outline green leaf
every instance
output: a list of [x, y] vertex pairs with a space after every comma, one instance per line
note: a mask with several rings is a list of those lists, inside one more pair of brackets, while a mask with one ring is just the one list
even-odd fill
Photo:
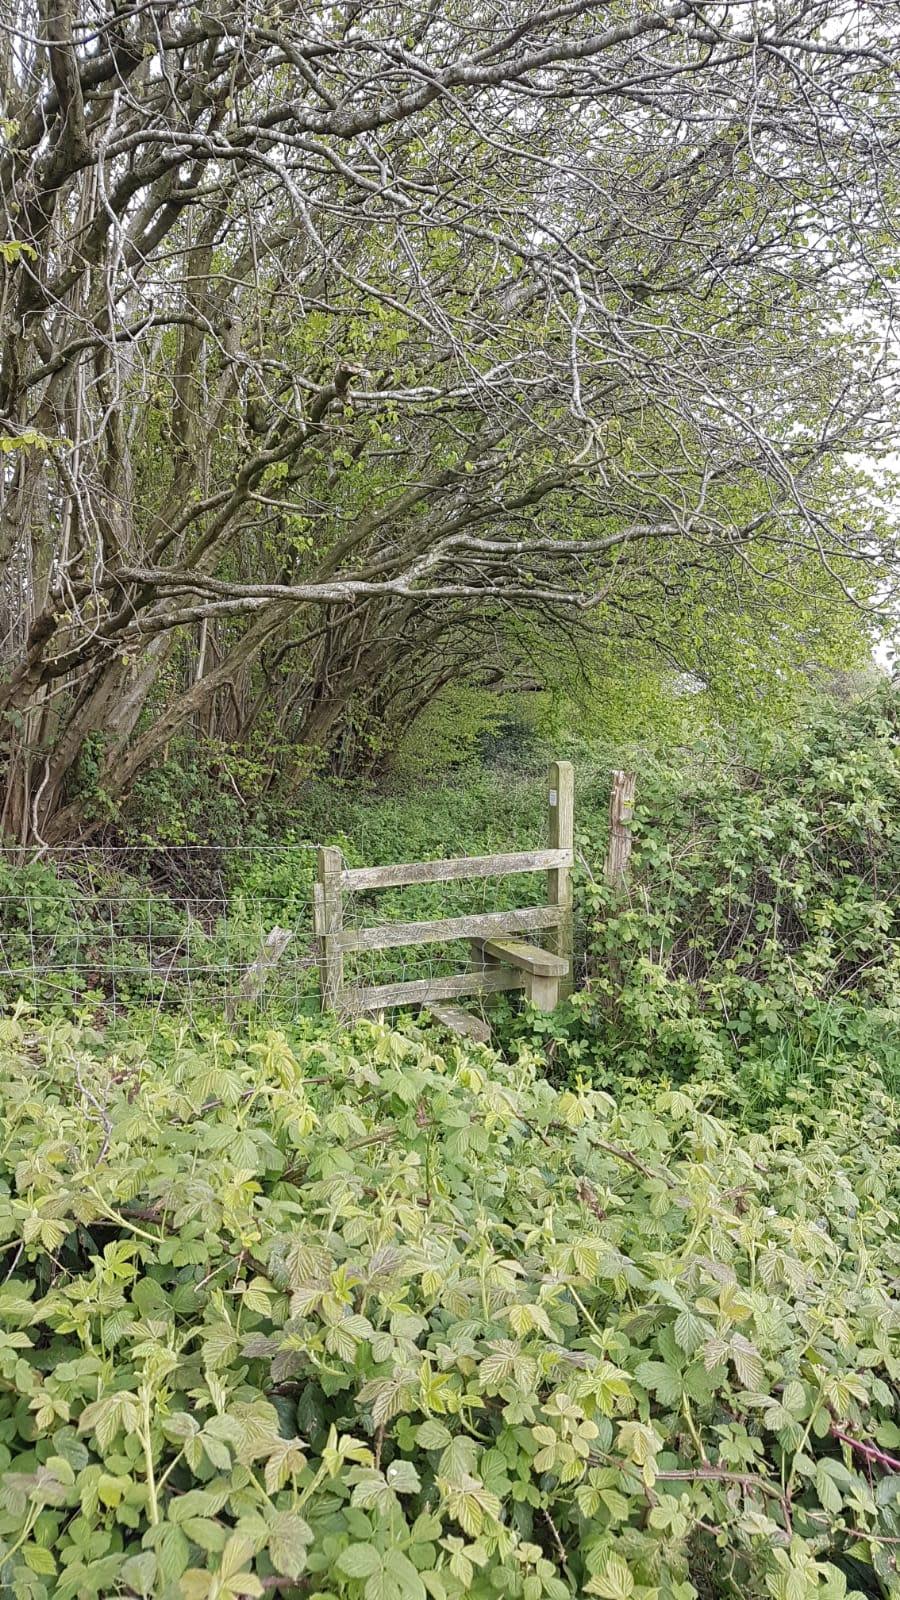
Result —
[[382, 1566], [366, 1580], [364, 1591], [365, 1600], [401, 1600], [401, 1593], [398, 1585], [394, 1579], [384, 1568]]
[[147, 1551], [127, 1558], [121, 1568], [121, 1577], [123, 1584], [136, 1593], [143, 1596], [152, 1596], [157, 1576], [157, 1558], [153, 1551]]
[[140, 1425], [140, 1412], [137, 1396], [126, 1391], [113, 1393], [87, 1406], [82, 1413], [79, 1422], [79, 1430], [83, 1432], [94, 1431], [101, 1452], [107, 1453], [120, 1430], [127, 1434], [135, 1433]]
[[687, 1356], [692, 1356], [711, 1336], [710, 1324], [690, 1308], [684, 1308], [676, 1317], [673, 1326], [674, 1336], [679, 1347]]
[[179, 1579], [187, 1567], [190, 1555], [189, 1543], [181, 1528], [170, 1522], [165, 1522], [149, 1530], [145, 1537], [145, 1543], [149, 1544], [154, 1550], [161, 1579], [168, 1584]]
[[306, 1465], [307, 1458], [302, 1447], [302, 1440], [294, 1439], [278, 1439], [272, 1446], [265, 1464], [264, 1480], [267, 1493], [274, 1494], [292, 1478], [298, 1476]]
[[427, 1593], [421, 1577], [406, 1555], [395, 1547], [390, 1547], [384, 1555], [384, 1570], [394, 1579], [400, 1594], [404, 1600], [427, 1600]]
[[378, 1550], [373, 1545], [360, 1543], [350, 1546], [340, 1553], [336, 1563], [340, 1570], [352, 1578], [363, 1579], [382, 1569], [382, 1559]]
[[190, 1517], [180, 1524], [185, 1534], [191, 1541], [207, 1551], [217, 1552], [223, 1549], [228, 1537], [228, 1529], [214, 1520], [202, 1517]]
[[815, 1486], [818, 1497], [824, 1509], [834, 1515], [841, 1511], [843, 1503], [841, 1493], [824, 1464], [820, 1462], [816, 1465]]
[[762, 1387], [764, 1376], [764, 1367], [758, 1352], [751, 1342], [742, 1335], [736, 1334], [732, 1337], [730, 1349], [731, 1357], [738, 1379], [745, 1388], [752, 1391], [757, 1391]]
[[296, 1513], [286, 1510], [277, 1512], [269, 1517], [269, 1556], [277, 1572], [297, 1579], [305, 1569], [308, 1549], [313, 1540], [313, 1533], [308, 1523]]
[[22, 1552], [23, 1557], [30, 1570], [40, 1575], [53, 1576], [56, 1572], [56, 1562], [51, 1551], [43, 1546], [32, 1543], [28, 1543], [23, 1547]]
[[412, 1462], [399, 1458], [391, 1462], [386, 1471], [385, 1477], [387, 1483], [392, 1490], [399, 1494], [408, 1494], [418, 1492], [421, 1488], [421, 1482], [417, 1471]]
[[361, 1468], [351, 1498], [351, 1504], [355, 1507], [367, 1509], [375, 1509], [382, 1515], [387, 1515], [396, 1501], [384, 1474], [374, 1469], [365, 1470]]
[[630, 1600], [635, 1588], [634, 1580], [627, 1564], [623, 1559], [614, 1553], [608, 1553], [604, 1558], [600, 1569], [593, 1574], [585, 1585], [586, 1592], [603, 1597], [603, 1600]]
[[450, 1441], [451, 1435], [446, 1426], [434, 1419], [427, 1419], [418, 1428], [416, 1432], [416, 1441], [421, 1448], [427, 1450], [443, 1450]]
[[639, 1382], [657, 1396], [663, 1405], [673, 1406], [680, 1404], [682, 1393], [682, 1378], [678, 1371], [664, 1363], [653, 1361], [644, 1361], [637, 1367], [635, 1375]]

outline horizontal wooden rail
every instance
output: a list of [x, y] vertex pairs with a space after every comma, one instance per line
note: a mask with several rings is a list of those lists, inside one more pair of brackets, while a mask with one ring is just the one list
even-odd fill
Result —
[[381, 950], [411, 945], [477, 938], [487, 939], [496, 935], [509, 934], [553, 928], [559, 925], [561, 914], [559, 908], [551, 906], [537, 906], [497, 912], [466, 915], [439, 920], [387, 924], [365, 928], [351, 928], [334, 937], [335, 947], [346, 953]]
[[351, 891], [388, 888], [414, 884], [511, 875], [516, 873], [557, 870], [572, 867], [573, 853], [570, 849], [545, 849], [514, 853], [477, 857], [442, 859], [432, 861], [348, 869], [341, 872], [341, 888]]
[[491, 938], [483, 941], [484, 955], [488, 958], [529, 974], [560, 979], [567, 975], [568, 965], [565, 959], [551, 952], [521, 940], [502, 938]]
[[[425, 1005], [454, 1032], [483, 1041], [489, 1037], [485, 1020], [440, 1003], [463, 997], [524, 990], [531, 1005], [550, 1011], [572, 987], [573, 776], [571, 762], [559, 761], [550, 765], [547, 796], [550, 848], [468, 857], [353, 868], [344, 867], [337, 847], [320, 847], [314, 898], [314, 930], [318, 941], [322, 1006], [346, 1018], [403, 1006]], [[546, 903], [425, 920], [385, 923], [369, 926], [345, 926], [346, 894], [462, 880], [508, 877], [522, 873], [547, 873]], [[463, 973], [366, 986], [345, 979], [345, 961], [366, 952], [467, 941], [472, 965]], [[544, 933], [547, 949], [520, 936]]]
[[465, 995], [520, 990], [525, 987], [525, 974], [498, 965], [457, 975], [430, 978], [369, 987], [349, 987], [343, 991], [341, 1008], [345, 1013], [355, 1014], [397, 1006], [428, 1004], [434, 1000], [452, 999]]

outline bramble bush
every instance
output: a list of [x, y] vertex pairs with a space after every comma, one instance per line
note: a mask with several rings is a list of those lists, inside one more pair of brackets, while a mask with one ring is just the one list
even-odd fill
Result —
[[[644, 762], [639, 773], [632, 874], [626, 895], [615, 896], [601, 880], [606, 834], [599, 793], [580, 792], [578, 812], [581, 864], [577, 906], [585, 943], [584, 986], [569, 1009], [536, 1024], [561, 1073], [588, 1072], [601, 1087], [648, 1076], [677, 1083], [712, 1074], [751, 1118], [779, 1104], [799, 1073], [825, 1088], [864, 1056], [894, 1089], [900, 1082], [900, 693], [890, 687], [852, 708], [819, 710], [798, 733], [758, 735], [740, 757], [715, 746], [684, 764]], [[512, 1031], [520, 1036], [533, 1030], [535, 1019], [523, 1018]]]
[[594, 1087], [553, 1085], [529, 1050], [507, 1062], [483, 1047], [439, 1046], [424, 1024], [394, 1032], [372, 1022], [335, 1036], [313, 1024], [236, 1039], [162, 1024], [150, 1041], [116, 1045], [62, 1019], [45, 1025], [23, 1009], [1, 1023], [0, 1288], [0, 1592], [17, 1600], [90, 1600], [115, 1596], [224, 1600], [275, 1593], [318, 1600], [563, 1600], [576, 1594], [610, 1600], [838, 1600], [848, 1592], [897, 1596], [900, 1540], [900, 1150], [897, 1107], [871, 1074], [848, 1072], [825, 1107], [802, 1088], [764, 1131], [738, 1133], [713, 1113], [710, 1083], [646, 1089], [619, 1104]]

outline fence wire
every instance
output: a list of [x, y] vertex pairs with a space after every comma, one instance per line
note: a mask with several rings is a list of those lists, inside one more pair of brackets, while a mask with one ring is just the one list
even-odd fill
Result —
[[[58, 849], [29, 862], [10, 850], [0, 853], [0, 997], [7, 1005], [20, 997], [39, 1009], [92, 1008], [109, 1019], [139, 1007], [192, 1013], [219, 1011], [228, 1015], [264, 1006], [274, 1011], [314, 1012], [318, 989], [312, 925], [312, 885], [315, 869], [315, 847], [303, 844], [270, 851], [193, 846], [169, 852], [147, 847]], [[254, 986], [246, 980], [275, 925], [291, 933], [281, 961], [264, 975], [268, 981]]]
[[[277, 1022], [316, 1014], [320, 1009], [319, 954], [312, 918], [317, 846], [306, 843], [273, 846], [67, 847], [30, 859], [13, 850], [0, 850], [0, 1004], [7, 1008], [20, 999], [44, 1013], [86, 1011], [103, 1023], [140, 1009], [158, 1016], [182, 1013], [196, 1020], [214, 1016], [231, 1023], [263, 1015]], [[399, 921], [430, 920], [541, 904], [546, 893], [543, 873], [460, 880], [344, 894], [343, 922], [346, 929]], [[465, 972], [475, 964], [468, 940], [354, 953], [345, 957], [345, 983], [367, 987]]]

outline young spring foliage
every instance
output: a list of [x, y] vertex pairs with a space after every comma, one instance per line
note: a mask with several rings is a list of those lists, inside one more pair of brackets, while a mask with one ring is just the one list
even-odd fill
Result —
[[334, 1600], [567, 1600], [696, 1600], [714, 1595], [775, 1600], [837, 1600], [856, 1589], [896, 1596], [900, 1521], [898, 1234], [900, 1185], [897, 1108], [871, 1080], [849, 1076], [829, 1109], [802, 1103], [761, 1133], [740, 1135], [710, 1112], [705, 1089], [653, 1090], [619, 1105], [597, 1089], [554, 1087], [527, 1053], [510, 1065], [484, 1049], [436, 1051], [426, 1032], [360, 1024], [352, 1034], [199, 1038], [174, 1031], [118, 1049], [63, 1020], [45, 1027], [23, 1011], [2, 1023], [2, 1154], [0, 1160], [0, 1589], [15, 1600], [90, 1600], [115, 1596], [225, 1600], [280, 1592]]
[[796, 734], [760, 731], [732, 750], [714, 744], [694, 751], [690, 760], [643, 761], [639, 768], [631, 878], [625, 895], [611, 894], [602, 879], [606, 832], [601, 793], [586, 783], [579, 792], [581, 879], [577, 892], [588, 978], [572, 1013], [547, 1020], [547, 1030], [557, 1034], [558, 1065], [587, 1073], [606, 1086], [634, 1077], [666, 1075], [672, 1083], [704, 1076], [751, 1111], [780, 1102], [800, 1072], [821, 1083], [867, 1057], [893, 1086], [900, 1084], [900, 920], [900, 698], [889, 686], [855, 706], [818, 709]]

